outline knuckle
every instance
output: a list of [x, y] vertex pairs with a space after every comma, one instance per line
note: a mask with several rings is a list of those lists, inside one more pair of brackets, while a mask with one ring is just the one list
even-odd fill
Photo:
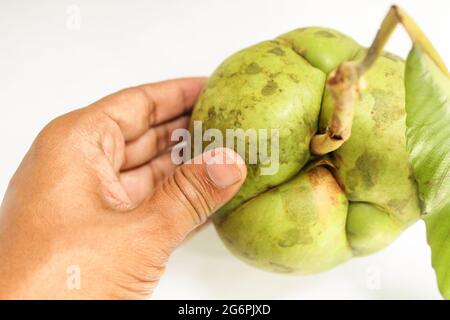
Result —
[[30, 149], [30, 153], [38, 159], [44, 159], [62, 160], [66, 162], [67, 158], [71, 158], [74, 162], [80, 160], [79, 164], [87, 159], [93, 163], [98, 163], [99, 158], [103, 157], [103, 154], [99, 151], [105, 139], [113, 141], [113, 146], [120, 145], [120, 140], [117, 135], [108, 118], [101, 113], [90, 113], [80, 109], [61, 116], [50, 121], [39, 133], [33, 143]]
[[148, 99], [148, 97], [145, 92], [141, 87], [137, 86], [133, 87], [126, 88], [118, 92], [115, 98], [123, 101], [126, 102], [144, 101]]
[[138, 120], [146, 122], [141, 124], [144, 127], [150, 127], [154, 123], [154, 119], [155, 107], [154, 101], [146, 90], [140, 86], [135, 86], [137, 87], [132, 87], [122, 90], [118, 96], [123, 100], [124, 104], [128, 104], [132, 110], [128, 111], [134, 111], [136, 116], [134, 117]]

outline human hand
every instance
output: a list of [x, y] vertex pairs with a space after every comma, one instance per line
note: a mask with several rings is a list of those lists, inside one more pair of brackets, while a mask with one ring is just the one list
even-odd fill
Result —
[[[186, 114], [194, 103], [205, 78], [189, 78], [150, 84], [124, 90], [109, 96], [85, 108], [77, 110], [54, 120], [43, 129], [34, 142], [11, 181], [0, 210], [0, 298], [62, 298], [73, 299], [143, 298], [149, 295], [157, 284], [171, 253], [195, 227], [205, 222], [207, 217], [233, 196], [246, 178], [246, 169], [242, 159], [233, 151], [226, 149], [215, 149], [206, 156], [234, 158], [233, 164], [188, 163], [178, 167], [173, 164], [168, 150], [171, 144], [170, 137], [174, 129], [188, 126], [189, 118]], [[70, 284], [72, 270], [80, 281]]]

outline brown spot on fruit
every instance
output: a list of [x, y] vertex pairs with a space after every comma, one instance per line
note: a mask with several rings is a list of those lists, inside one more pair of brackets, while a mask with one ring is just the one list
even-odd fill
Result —
[[273, 94], [277, 91], [278, 87], [278, 84], [274, 81], [273, 80], [269, 80], [266, 85], [262, 88], [261, 93], [264, 96], [268, 96]]
[[280, 247], [286, 248], [284, 247], [291, 247], [298, 243], [298, 230], [294, 228], [289, 230], [283, 234], [283, 238], [277, 242]]
[[359, 156], [356, 161], [355, 167], [360, 173], [363, 180], [362, 182], [366, 188], [371, 188], [375, 186], [374, 178], [378, 173], [379, 161], [377, 157], [370, 154], [366, 152]]
[[289, 77], [293, 82], [298, 83], [299, 83], [300, 79], [294, 74], [289, 74]]
[[276, 47], [272, 49], [267, 52], [274, 54], [278, 56], [284, 56], [285, 54], [284, 50], [279, 47]]
[[300, 244], [308, 244], [313, 242], [313, 239], [309, 231], [309, 228], [304, 228], [300, 229], [296, 228], [292, 228], [283, 233], [282, 237], [283, 238], [278, 241], [278, 245], [283, 248], [291, 247]]
[[371, 94], [374, 99], [374, 107], [371, 113], [372, 117], [376, 123], [376, 127], [382, 129], [387, 127], [391, 125], [393, 121], [397, 121], [406, 115], [404, 108], [401, 107], [401, 100], [392, 95], [392, 93], [382, 90], [376, 89], [371, 90]]
[[247, 67], [245, 72], [251, 75], [256, 74], [262, 71], [261, 67], [256, 63], [255, 62], [251, 62]]
[[213, 118], [217, 115], [216, 114], [214, 107], [210, 107], [208, 110], [208, 116], [209, 118]]
[[393, 209], [397, 211], [398, 213], [402, 212], [404, 208], [405, 208], [409, 201], [409, 199], [393, 199], [388, 202], [388, 206]]

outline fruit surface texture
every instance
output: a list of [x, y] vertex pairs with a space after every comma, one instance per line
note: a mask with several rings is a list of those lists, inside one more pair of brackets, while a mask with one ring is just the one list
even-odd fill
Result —
[[[191, 121], [202, 121], [203, 130], [218, 129], [225, 137], [227, 129], [277, 129], [279, 134], [278, 171], [267, 176], [260, 173], [267, 163], [248, 163], [249, 153], [240, 154], [247, 160], [248, 176], [239, 193], [213, 216], [215, 227], [224, 243], [237, 257], [258, 268], [281, 273], [311, 274], [327, 270], [355, 256], [371, 254], [389, 245], [406, 228], [420, 218], [420, 207], [416, 183], [408, 158], [406, 142], [404, 71], [405, 67], [403, 60], [389, 53], [381, 55], [365, 76], [365, 89], [361, 91], [356, 102], [351, 136], [340, 148], [323, 156], [313, 156], [310, 151], [310, 143], [314, 133], [326, 131], [334, 108], [333, 100], [326, 86], [326, 82], [332, 72], [344, 61], [357, 61], [365, 55], [367, 50], [345, 35], [332, 29], [312, 27], [294, 30], [272, 40], [259, 43], [236, 53], [224, 61], [210, 77], [194, 108]], [[250, 149], [250, 142], [246, 140], [246, 150]]]

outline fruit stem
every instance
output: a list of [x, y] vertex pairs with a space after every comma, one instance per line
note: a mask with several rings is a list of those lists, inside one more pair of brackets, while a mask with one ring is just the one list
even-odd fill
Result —
[[412, 41], [414, 46], [419, 47], [438, 67], [444, 74], [450, 77], [450, 74], [443, 61], [423, 32], [407, 13], [397, 6], [393, 5], [390, 9], [383, 21], [373, 42], [363, 60], [359, 62], [343, 62], [330, 76], [326, 85], [334, 100], [334, 108], [330, 124], [325, 133], [318, 133], [312, 138], [310, 148], [312, 153], [316, 155], [324, 155], [337, 149], [350, 137], [351, 133], [355, 103], [360, 91], [363, 89], [363, 75], [371, 67], [382, 52], [384, 47], [398, 24], [402, 24]]

